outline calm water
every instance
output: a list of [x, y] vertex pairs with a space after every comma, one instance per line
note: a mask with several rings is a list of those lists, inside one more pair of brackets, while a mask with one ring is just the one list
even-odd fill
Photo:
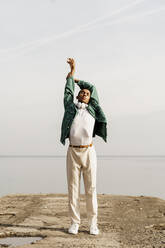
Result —
[[[165, 157], [98, 157], [97, 176], [97, 193], [131, 195], [142, 195], [159, 197], [165, 200]], [[0, 197], [8, 194], [23, 193], [67, 193], [66, 168], [65, 157], [0, 157]], [[83, 195], [84, 191], [83, 178], [81, 176], [81, 192]]]
[[43, 239], [40, 237], [9, 237], [7, 238], [1, 238], [0, 240], [0, 244], [4, 245], [2, 244], [8, 245], [12, 247], [15, 247], [26, 244], [32, 244], [30, 243]]

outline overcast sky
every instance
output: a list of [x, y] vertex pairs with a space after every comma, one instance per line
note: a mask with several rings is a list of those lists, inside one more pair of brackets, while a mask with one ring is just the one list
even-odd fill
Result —
[[165, 99], [164, 95], [165, 89], [165, 76], [164, 72], [165, 56], [165, 0], [92, 0], [88, 1], [64, 0], [0, 0], [0, 81], [1, 85], [0, 98], [0, 155], [65, 155], [68, 144], [68, 140], [64, 147], [60, 142], [60, 130], [64, 111], [63, 104], [63, 95], [66, 78], [70, 66], [66, 63], [67, 57], [73, 57], [76, 62], [76, 70], [75, 77], [94, 84], [98, 91], [100, 102], [108, 121], [108, 144], [99, 137], [94, 138], [94, 142], [98, 155], [165, 155]]

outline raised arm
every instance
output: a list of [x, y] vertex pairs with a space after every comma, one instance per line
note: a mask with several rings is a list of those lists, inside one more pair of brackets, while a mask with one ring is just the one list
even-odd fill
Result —
[[70, 77], [70, 76], [74, 76], [75, 70], [75, 62], [73, 58], [69, 58], [68, 57], [67, 62], [70, 66], [70, 70], [71, 70], [68, 74], [66, 78], [66, 79]]
[[73, 102], [74, 98], [75, 82], [73, 77], [75, 72], [75, 62], [73, 58], [69, 58], [68, 57], [67, 62], [70, 66], [70, 70], [71, 70], [68, 74], [66, 78], [66, 83], [64, 93], [64, 106], [65, 108], [71, 104]]

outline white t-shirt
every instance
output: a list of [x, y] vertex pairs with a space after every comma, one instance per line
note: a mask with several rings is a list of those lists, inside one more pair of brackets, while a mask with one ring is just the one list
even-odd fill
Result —
[[71, 146], [72, 145], [88, 145], [92, 143], [92, 138], [95, 121], [95, 118], [90, 114], [86, 108], [88, 105], [84, 103], [79, 102], [76, 104], [78, 107], [78, 111], [73, 121], [71, 126], [69, 138]]

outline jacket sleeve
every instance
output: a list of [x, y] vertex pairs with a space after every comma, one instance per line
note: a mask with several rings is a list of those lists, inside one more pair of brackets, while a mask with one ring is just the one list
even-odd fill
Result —
[[75, 82], [73, 76], [71, 76], [66, 79], [66, 83], [64, 93], [64, 108], [65, 108], [71, 104], [72, 103], [73, 103], [74, 98]]
[[83, 88], [88, 89], [89, 89], [91, 93], [90, 99], [92, 99], [89, 101], [96, 101], [94, 102], [99, 103], [98, 93], [97, 92], [96, 87], [92, 84], [91, 83], [80, 80], [80, 81], [77, 82], [77, 84], [80, 88], [81, 89], [85, 89]]

